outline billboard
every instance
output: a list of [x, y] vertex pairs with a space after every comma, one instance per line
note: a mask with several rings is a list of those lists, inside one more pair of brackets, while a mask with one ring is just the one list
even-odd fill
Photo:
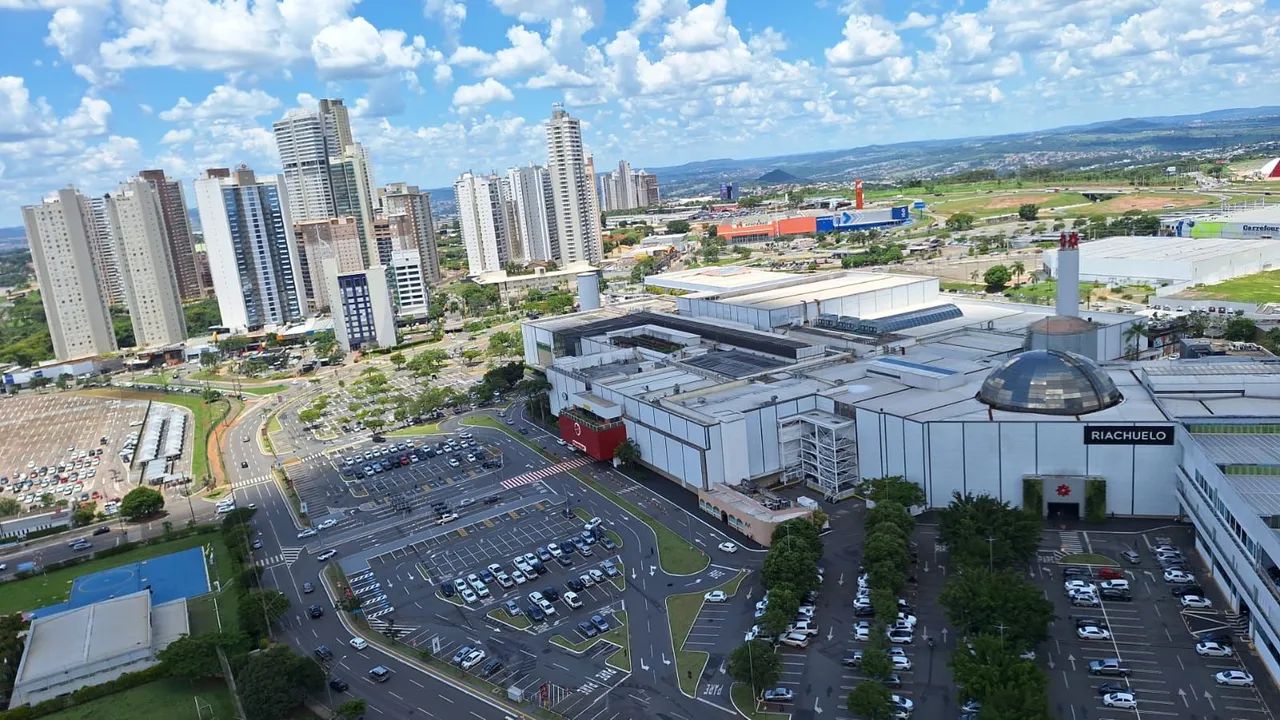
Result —
[[1084, 430], [1084, 444], [1092, 445], [1174, 445], [1174, 429], [1173, 425], [1147, 426], [1117, 425], [1085, 425]]

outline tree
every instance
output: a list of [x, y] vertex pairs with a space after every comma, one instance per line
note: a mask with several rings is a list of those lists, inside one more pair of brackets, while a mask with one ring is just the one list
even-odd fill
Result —
[[904, 513], [906, 507], [924, 505], [925, 497], [923, 487], [900, 476], [888, 476], [883, 478], [874, 479], [870, 481], [869, 498], [877, 503], [891, 501], [901, 505]]
[[405, 365], [415, 377], [422, 378], [433, 376], [439, 372], [448, 360], [448, 354], [442, 349], [429, 349], [412, 357]]
[[[1043, 700], [1047, 681], [1045, 675], [1033, 661], [1025, 660], [997, 635], [985, 633], [970, 637], [970, 652], [956, 652], [952, 656], [955, 683], [964, 690], [965, 696], [985, 702], [1006, 689], [1015, 689], [1017, 693], [1037, 695]], [[1043, 708], [1039, 711], [1021, 717], [1032, 718], [1048, 718]]]
[[794, 585], [784, 582], [780, 582], [775, 585], [769, 587], [769, 597], [767, 609], [759, 621], [761, 626], [768, 635], [779, 636], [794, 619], [798, 611], [800, 603], [800, 594]]
[[1146, 324], [1141, 322], [1134, 322], [1125, 328], [1122, 333], [1123, 341], [1128, 349], [1126, 355], [1131, 359], [1136, 359], [1139, 355], [1141, 351], [1139, 339], [1147, 337], [1148, 332], [1148, 328]]
[[998, 264], [987, 269], [983, 275], [983, 280], [986, 285], [989, 292], [997, 292], [1003, 289], [1009, 282], [1012, 277], [1009, 268], [1002, 264]]
[[713, 238], [718, 236], [718, 226], [713, 224], [707, 227], [706, 232], [706, 237], [713, 237]]
[[289, 608], [290, 602], [287, 596], [276, 590], [251, 589], [242, 596], [239, 618], [241, 629], [247, 635], [253, 638], [267, 637], [270, 625], [282, 616]]
[[246, 713], [246, 720], [273, 720], [290, 715], [292, 710], [301, 704], [308, 692], [323, 688], [325, 674], [317, 664], [292, 652], [287, 646], [275, 645], [267, 649], [249, 655], [238, 673], [237, 684]]
[[728, 673], [735, 680], [751, 686], [754, 695], [764, 688], [772, 687], [777, 681], [780, 675], [781, 665], [780, 660], [772, 644], [761, 640], [751, 640], [734, 649], [729, 658]]
[[689, 222], [685, 220], [674, 220], [666, 223], [666, 232], [672, 234], [684, 234], [689, 232], [691, 227]]
[[890, 699], [890, 693], [884, 685], [873, 681], [864, 681], [853, 688], [847, 696], [846, 706], [849, 712], [865, 720], [889, 720], [893, 714], [893, 705]]
[[806, 518], [796, 518], [781, 523], [776, 527], [771, 536], [771, 547], [777, 547], [792, 542], [803, 542], [816, 556], [820, 556], [822, 551], [822, 544], [817, 526]]
[[216, 653], [217, 635], [204, 634], [193, 636], [182, 636], [160, 651], [157, 656], [170, 675], [193, 681], [216, 676], [222, 672]]
[[947, 546], [953, 567], [977, 567], [990, 565], [995, 568], [1020, 567], [1035, 557], [1041, 534], [1041, 520], [1038, 515], [1002, 502], [988, 495], [965, 495], [955, 492], [951, 503], [939, 513], [939, 539]]
[[[79, 527], [92, 523], [97, 515], [97, 510], [96, 503], [91, 501], [77, 502], [73, 507], [72, 520], [74, 526]], [[0, 500], [0, 505], [3, 505], [4, 500]], [[0, 510], [0, 515], [5, 514]]]
[[217, 354], [212, 352], [205, 351], [200, 354], [200, 363], [202, 368], [209, 369], [216, 367], [218, 365], [219, 361]]
[[389, 360], [397, 370], [403, 368], [407, 361], [403, 352], [396, 351], [389, 356]]
[[1021, 204], [1018, 209], [1018, 216], [1021, 220], [1028, 221], [1033, 221], [1037, 219], [1038, 211], [1038, 204], [1029, 203], [1027, 204]]
[[976, 217], [969, 213], [955, 213], [946, 219], [945, 228], [954, 232], [959, 231], [965, 231], [971, 229], [976, 222]]
[[344, 720], [355, 720], [363, 715], [367, 708], [367, 704], [365, 700], [358, 698], [343, 702], [336, 710], [338, 717]]
[[298, 419], [306, 426], [311, 426], [320, 420], [322, 413], [313, 407], [308, 407], [298, 412]]
[[1003, 636], [1008, 646], [1020, 652], [1032, 648], [1047, 638], [1047, 625], [1053, 618], [1053, 607], [1040, 590], [1023, 579], [1023, 575], [1009, 570], [990, 571], [984, 566], [966, 568], [960, 572], [950, 574], [939, 599], [947, 611], [948, 619], [958, 631], [968, 634], [995, 632], [995, 625], [1003, 626]]
[[490, 334], [488, 353], [496, 357], [521, 355], [523, 351], [522, 337], [517, 333], [509, 331], [498, 331]]
[[1024, 262], [1020, 260], [1017, 260], [1010, 264], [1009, 268], [1013, 279], [1016, 282], [1025, 272], [1025, 266]]
[[1257, 334], [1257, 326], [1253, 321], [1245, 317], [1236, 316], [1229, 319], [1226, 324], [1224, 334], [1224, 338], [1229, 341], [1246, 342], [1253, 342]]
[[877, 621], [873, 626], [868, 642], [863, 649], [863, 654], [859, 669], [864, 674], [873, 679], [882, 680], [888, 677], [893, 671], [893, 664], [889, 657], [885, 623]]
[[120, 503], [119, 512], [121, 516], [134, 521], [155, 515], [164, 507], [164, 497], [160, 492], [148, 487], [137, 487], [126, 494]]
[[798, 593], [802, 595], [817, 587], [818, 582], [816, 569], [817, 555], [807, 549], [788, 544], [788, 546], [771, 548], [764, 560], [761, 576], [765, 587], [771, 589], [777, 585], [785, 583], [793, 585]]
[[630, 439], [627, 439], [618, 445], [614, 452], [614, 456], [622, 465], [627, 466], [633, 465], [641, 459], [641, 452], [637, 443]]
[[4, 497], [0, 499], [0, 517], [5, 517], [15, 515], [20, 513], [22, 508], [21, 503], [15, 498]]

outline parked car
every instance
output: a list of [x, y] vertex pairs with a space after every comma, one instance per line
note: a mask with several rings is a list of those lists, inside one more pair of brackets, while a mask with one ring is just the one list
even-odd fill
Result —
[[1183, 608], [1194, 609], [1206, 609], [1212, 607], [1212, 602], [1207, 598], [1197, 595], [1185, 595], [1181, 597], [1181, 604]]
[[1117, 692], [1104, 695], [1102, 698], [1103, 704], [1108, 707], [1114, 707], [1120, 709], [1134, 709], [1137, 705], [1137, 701], [1135, 695], [1130, 692]]
[[1233, 650], [1228, 646], [1216, 642], [1204, 641], [1200, 641], [1195, 645], [1195, 650], [1198, 655], [1209, 657], [1228, 657], [1233, 654]]
[[1246, 687], [1254, 686], [1254, 680], [1251, 674], [1242, 670], [1229, 670], [1219, 672], [1214, 675], [1215, 682], [1220, 685]]
[[712, 603], [722, 603], [727, 601], [728, 597], [724, 591], [718, 590], [707, 592], [704, 596], [704, 601]]
[[1124, 664], [1118, 659], [1112, 658], [1090, 661], [1088, 668], [1089, 674], [1103, 676], [1114, 676], [1127, 677], [1131, 671], [1128, 666]]
[[761, 696], [761, 700], [765, 702], [788, 703], [794, 701], [794, 693], [790, 688], [778, 687], [764, 690]]

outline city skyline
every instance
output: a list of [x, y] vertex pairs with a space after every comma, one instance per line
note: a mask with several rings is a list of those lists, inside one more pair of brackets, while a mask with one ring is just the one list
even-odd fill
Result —
[[[1271, 46], [1277, 10], [1260, 0], [1218, 4], [1132, 0], [1122, 3], [1017, 4], [1002, 0], [960, 7], [942, 3], [803, 3], [778, 14], [766, 3], [726, 0], [700, 4], [643, 0], [633, 5], [572, 1], [536, 4], [507, 0], [464, 5], [453, 0], [430, 0], [422, 13], [399, 5], [336, 0], [312, 6], [306, 14], [266, 2], [252, 7], [141, 3], [119, 11], [88, 2], [53, 9], [47, 3], [9, 2], [3, 35], [10, 50], [0, 62], [0, 90], [9, 105], [0, 122], [0, 225], [18, 224], [19, 207], [71, 183], [90, 195], [107, 191], [140, 167], [159, 167], [190, 187], [202, 168], [247, 164], [269, 174], [280, 170], [270, 126], [293, 107], [313, 108], [318, 97], [346, 97], [355, 134], [374, 157], [380, 177], [440, 189], [466, 169], [503, 171], [541, 157], [543, 117], [551, 103], [559, 101], [578, 117], [598, 168], [611, 168], [624, 158], [635, 168], [662, 167], [693, 159], [758, 156], [899, 141], [1042, 128], [1152, 112], [1154, 105], [1186, 113], [1239, 104], [1241, 88], [1248, 87], [1249, 104], [1262, 104], [1276, 95]], [[184, 36], [184, 27], [200, 28], [200, 42]]]

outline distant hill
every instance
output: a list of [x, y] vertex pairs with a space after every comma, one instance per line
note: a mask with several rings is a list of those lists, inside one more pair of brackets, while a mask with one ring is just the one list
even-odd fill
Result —
[[791, 184], [803, 182], [803, 179], [785, 171], [785, 170], [775, 168], [756, 179], [757, 183], [768, 185], [777, 184]]
[[1244, 152], [1261, 155], [1280, 155], [1280, 106], [1231, 108], [1190, 115], [1124, 118], [1037, 131], [991, 136], [905, 142], [759, 158], [702, 160], [675, 166], [647, 168], [659, 177], [664, 197], [713, 193], [726, 181], [742, 186], [796, 182], [848, 182], [858, 177], [881, 182], [942, 175], [980, 169], [1011, 172], [1020, 168], [1039, 167], [1066, 170], [1089, 168], [1101, 170], [1162, 163], [1186, 162], [1188, 157]]
[[25, 229], [22, 225], [12, 227], [0, 227], [0, 251], [4, 251], [18, 249], [27, 249], [28, 245], [25, 234]]

